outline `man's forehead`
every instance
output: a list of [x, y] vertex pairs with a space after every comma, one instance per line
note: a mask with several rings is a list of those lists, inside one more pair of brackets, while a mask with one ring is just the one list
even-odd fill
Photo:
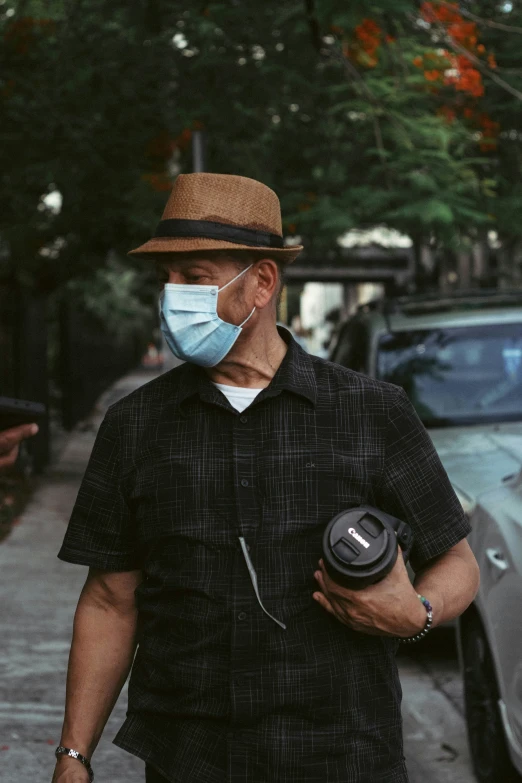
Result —
[[156, 259], [158, 264], [164, 267], [176, 269], [182, 269], [199, 264], [207, 266], [216, 267], [224, 266], [228, 263], [233, 263], [232, 260], [224, 257], [212, 257], [203, 253], [198, 253], [187, 256], [181, 256], [178, 254], [164, 254]]

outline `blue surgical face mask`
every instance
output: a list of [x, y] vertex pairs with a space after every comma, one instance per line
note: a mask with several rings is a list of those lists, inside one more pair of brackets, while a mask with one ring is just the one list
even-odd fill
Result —
[[217, 314], [218, 293], [226, 288], [242, 276], [252, 264], [222, 287], [203, 285], [166, 284], [160, 298], [160, 322], [161, 330], [170, 349], [177, 358], [204, 367], [216, 366], [229, 352], [238, 338], [243, 326], [253, 314], [256, 308], [254, 307], [248, 317], [238, 326], [223, 321]]

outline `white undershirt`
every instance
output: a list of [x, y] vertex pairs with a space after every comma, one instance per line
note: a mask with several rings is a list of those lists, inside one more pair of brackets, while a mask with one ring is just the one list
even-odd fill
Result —
[[233, 407], [240, 412], [246, 409], [254, 400], [262, 390], [261, 388], [254, 388], [231, 386], [213, 382], [216, 387], [225, 395]]

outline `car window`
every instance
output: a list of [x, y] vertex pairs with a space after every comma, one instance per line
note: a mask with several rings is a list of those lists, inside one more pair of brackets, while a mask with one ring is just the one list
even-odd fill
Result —
[[426, 425], [437, 426], [516, 420], [522, 420], [522, 324], [516, 323], [389, 333], [379, 338], [377, 354], [377, 377], [403, 387]]

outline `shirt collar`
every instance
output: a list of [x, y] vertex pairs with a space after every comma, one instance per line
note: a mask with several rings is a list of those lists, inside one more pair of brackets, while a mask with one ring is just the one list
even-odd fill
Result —
[[[275, 396], [283, 390], [287, 390], [307, 399], [315, 406], [317, 395], [317, 385], [313, 362], [309, 354], [296, 342], [288, 329], [278, 326], [278, 331], [283, 340], [287, 343], [288, 349], [281, 363], [269, 385], [257, 397], [254, 404], [266, 398]], [[177, 391], [176, 404], [180, 405], [191, 396], [197, 395], [209, 402], [223, 406], [223, 396], [210, 380], [204, 369], [194, 364], [186, 363], [183, 367]]]

